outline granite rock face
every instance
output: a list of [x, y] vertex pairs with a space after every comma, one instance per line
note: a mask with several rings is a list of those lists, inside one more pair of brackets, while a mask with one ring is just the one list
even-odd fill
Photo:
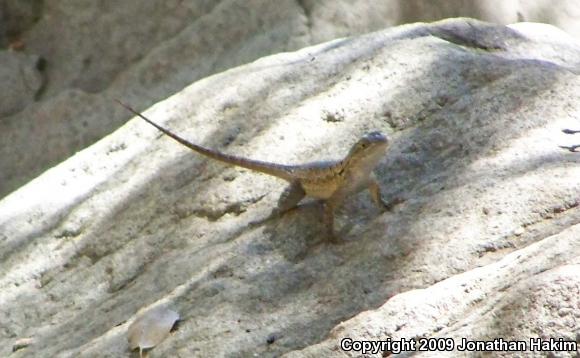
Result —
[[43, 85], [42, 73], [38, 70], [42, 67], [42, 60], [37, 57], [9, 51], [0, 51], [0, 62], [2, 65], [0, 68], [0, 91], [2, 94], [0, 97], [0, 116], [7, 116], [18, 112], [22, 110], [28, 105], [35, 102], [35, 98]]
[[[357, 356], [359, 352], [341, 352], [340, 339], [347, 337], [360, 340], [429, 337], [526, 340], [530, 337], [578, 339], [579, 243], [578, 239], [580, 156], [559, 148], [580, 141], [561, 132], [561, 128], [580, 128], [580, 47], [577, 41], [550, 26], [534, 24], [495, 25], [462, 18], [431, 24], [407, 25], [263, 58], [198, 81], [146, 111], [146, 115], [199, 144], [257, 159], [287, 164], [341, 157], [361, 134], [377, 129], [391, 136], [392, 146], [376, 170], [386, 200], [399, 196], [408, 199], [391, 212], [378, 213], [366, 192], [347, 202], [336, 217], [342, 244], [331, 244], [323, 239], [318, 204], [309, 202], [279, 218], [269, 215], [285, 185], [276, 179], [206, 160], [168, 139], [142, 121], [133, 120], [0, 201], [0, 356], [8, 355], [13, 345], [23, 346], [13, 356], [129, 356], [126, 330], [139, 312], [161, 303], [180, 313], [180, 328], [153, 350], [150, 356]], [[87, 95], [76, 91], [71, 97], [83, 102]], [[564, 357], [577, 352], [555, 352]]]
[[[388, 26], [384, 21], [379, 21], [381, 12], [366, 20], [337, 21], [336, 25], [329, 23], [322, 27], [311, 28], [307, 11], [300, 2], [289, 0], [276, 1], [260, 0], [239, 1], [235, 0], [214, 1], [208, 0], [95, 1], [91, 0], [67, 1], [8, 1], [0, 5], [0, 26], [0, 42], [42, 60], [42, 86], [34, 91], [36, 100], [26, 107], [0, 104], [0, 198], [52, 166], [116, 129], [131, 117], [112, 100], [120, 97], [139, 109], [144, 109], [202, 78], [274, 53], [296, 50], [305, 46], [343, 36], [365, 33]], [[348, 6], [334, 19], [344, 17], [352, 6]], [[0, 57], [2, 72], [11, 70]], [[334, 5], [329, 5], [324, 12], [333, 12]], [[1, 22], [3, 17], [12, 21]]]
[[71, 1], [51, 0], [3, 0], [0, 4], [0, 48], [22, 52], [39, 63], [35, 70], [40, 79], [28, 84], [24, 95], [18, 85], [21, 72], [13, 71], [13, 60], [0, 56], [2, 86], [11, 86], [15, 76], [16, 89], [9, 88], [0, 104], [0, 197], [4, 196], [49, 168], [115, 130], [130, 117], [111, 100], [120, 97], [139, 109], [143, 109], [179, 91], [189, 84], [205, 77], [274, 53], [289, 51], [338, 38], [362, 34], [405, 23], [465, 16], [502, 24], [526, 21], [554, 24], [576, 37], [580, 38], [580, 14], [575, 0], [548, 1], [498, 0], [448, 0], [443, 3], [424, 0], [349, 1], [345, 0], [282, 0], [273, 2], [266, 0], [149, 0], [102, 1], [84, 0]]

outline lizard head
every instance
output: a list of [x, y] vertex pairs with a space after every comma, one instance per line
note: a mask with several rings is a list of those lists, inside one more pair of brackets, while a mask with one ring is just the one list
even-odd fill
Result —
[[352, 147], [350, 154], [352, 156], [356, 155], [357, 156], [361, 155], [365, 157], [377, 153], [382, 155], [385, 151], [389, 143], [387, 137], [383, 134], [377, 131], [376, 132], [372, 132], [365, 135]]
[[354, 144], [347, 157], [350, 165], [367, 167], [370, 171], [383, 157], [389, 144], [388, 138], [383, 134], [379, 132], [372, 132], [365, 135]]

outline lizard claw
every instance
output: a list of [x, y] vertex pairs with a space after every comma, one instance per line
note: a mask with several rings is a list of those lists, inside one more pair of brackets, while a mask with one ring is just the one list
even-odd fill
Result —
[[386, 211], [390, 211], [396, 206], [406, 201], [406, 199], [401, 197], [397, 197], [392, 200], [388, 202], [385, 202], [383, 201], [384, 210]]

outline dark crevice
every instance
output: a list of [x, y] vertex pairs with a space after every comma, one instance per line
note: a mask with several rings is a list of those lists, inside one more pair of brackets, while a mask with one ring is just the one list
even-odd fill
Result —
[[40, 85], [34, 94], [34, 99], [35, 101], [39, 101], [44, 93], [47, 87], [48, 82], [48, 78], [46, 70], [48, 65], [47, 61], [44, 57], [40, 56], [37, 60], [36, 64], [36, 68], [41, 77], [41, 81]]
[[574, 225], [580, 224], [580, 212], [579, 207], [580, 203], [580, 199], [569, 202], [565, 202], [562, 204], [548, 208], [539, 214], [539, 219], [522, 224], [523, 233], [513, 234], [505, 237], [501, 240], [497, 242], [490, 242], [483, 247], [479, 254], [480, 259], [488, 254], [492, 254], [487, 260], [496, 261], [492, 258], [502, 258], [509, 253], [523, 248], [529, 245], [542, 240], [551, 236], [556, 235]]
[[307, 0], [296, 0], [297, 4], [301, 8], [305, 18], [305, 25], [307, 30], [308, 38], [311, 39], [312, 37], [312, 22], [311, 18], [312, 14], [312, 10], [310, 6], [308, 5]]
[[508, 49], [508, 44], [512, 42], [517, 42], [526, 39], [514, 30], [506, 27], [489, 24], [475, 20], [465, 20], [465, 22], [444, 23], [428, 27], [427, 32], [431, 35], [462, 47], [493, 52], [498, 51], [504, 51]]
[[480, 38], [476, 34], [472, 37], [467, 37], [457, 33], [440, 29], [428, 31], [432, 36], [437, 37], [441, 39], [459, 46], [481, 50], [490, 51], [506, 50], [506, 48], [503, 44], [499, 45], [496, 43], [487, 43]]

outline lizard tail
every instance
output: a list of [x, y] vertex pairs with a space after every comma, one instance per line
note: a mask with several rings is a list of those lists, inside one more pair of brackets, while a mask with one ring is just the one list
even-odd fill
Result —
[[166, 135], [183, 145], [201, 154], [213, 159], [237, 166], [271, 175], [291, 182], [293, 178], [291, 172], [292, 166], [283, 165], [259, 161], [222, 153], [193, 143], [175, 134], [151, 120], [124, 103], [117, 99], [115, 101], [132, 113], [150, 124]]

